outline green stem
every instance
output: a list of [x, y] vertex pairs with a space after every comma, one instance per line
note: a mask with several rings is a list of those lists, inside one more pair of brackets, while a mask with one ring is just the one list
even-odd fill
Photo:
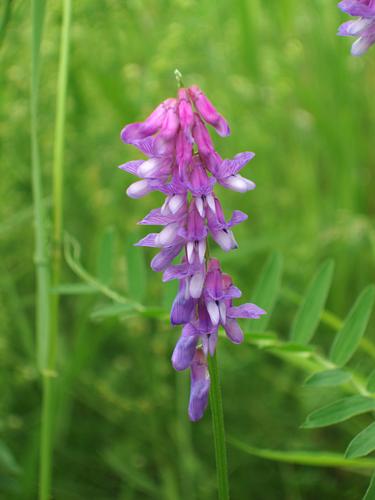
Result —
[[[68, 63], [69, 36], [71, 12], [71, 0], [65, 0], [63, 4], [63, 21], [61, 39], [59, 69], [57, 91], [57, 101], [53, 169], [53, 204], [54, 208], [53, 219], [52, 272], [51, 282], [53, 287], [57, 286], [60, 280], [61, 256], [62, 223], [63, 161], [64, 131], [66, 102], [66, 90]], [[43, 383], [42, 388], [43, 392], [40, 454], [39, 500], [48, 500], [51, 496], [52, 456], [55, 407], [56, 379], [56, 360], [58, 329], [59, 294], [51, 294], [49, 298], [49, 312], [50, 326], [46, 343], [46, 360], [42, 371]]]
[[33, 0], [31, 6], [32, 23], [31, 64], [31, 157], [34, 222], [35, 244], [35, 253], [34, 257], [36, 272], [36, 326], [37, 348], [37, 363], [40, 370], [45, 367], [46, 357], [46, 341], [48, 337], [49, 325], [49, 290], [50, 286], [49, 279], [49, 267], [46, 238], [45, 215], [43, 201], [42, 178], [38, 137], [38, 129], [39, 121], [38, 110], [40, 63], [40, 48], [43, 30], [45, 6], [44, 0]]
[[209, 370], [211, 379], [210, 396], [210, 405], [212, 417], [212, 424], [214, 441], [216, 465], [218, 489], [218, 496], [219, 500], [229, 500], [229, 488], [227, 466], [227, 459], [225, 435], [223, 410], [222, 403], [221, 390], [219, 378], [217, 359], [217, 353], [212, 357], [208, 357]]
[[[59, 69], [57, 88], [56, 113], [54, 146], [53, 167], [53, 231], [51, 273], [51, 284], [54, 289], [59, 285], [61, 270], [62, 242], [63, 214], [63, 171], [66, 105], [68, 66], [69, 44], [69, 37], [71, 17], [71, 0], [64, 0], [63, 7], [63, 21], [61, 37]], [[51, 335], [49, 353], [49, 364], [51, 369], [55, 370], [58, 331], [59, 311], [59, 294], [52, 294], [50, 303], [51, 311]]]

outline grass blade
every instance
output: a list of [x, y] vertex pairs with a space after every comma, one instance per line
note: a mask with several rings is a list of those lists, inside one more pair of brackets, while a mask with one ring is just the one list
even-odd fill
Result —
[[304, 428], [314, 428], [327, 426], [344, 421], [354, 416], [375, 410], [375, 399], [358, 395], [347, 397], [316, 410], [309, 415], [302, 426]]
[[343, 326], [336, 336], [330, 352], [330, 360], [337, 365], [341, 366], [348, 362], [356, 350], [367, 326], [374, 303], [375, 295], [375, 285], [370, 285], [364, 290], [358, 298], [345, 321]]
[[291, 333], [290, 337], [292, 341], [303, 344], [310, 342], [319, 323], [321, 314], [325, 304], [333, 276], [334, 265], [333, 261], [326, 261], [319, 269], [308, 287], [305, 297], [299, 308], [292, 325]]

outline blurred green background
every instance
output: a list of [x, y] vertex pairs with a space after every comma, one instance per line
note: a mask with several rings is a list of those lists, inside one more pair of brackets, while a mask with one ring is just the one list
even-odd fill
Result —
[[[214, 138], [219, 153], [226, 158], [246, 149], [258, 154], [243, 173], [257, 183], [256, 191], [243, 195], [220, 190], [219, 194], [228, 212], [237, 208], [249, 213], [249, 220], [235, 230], [240, 249], [219, 258], [249, 301], [261, 268], [271, 253], [279, 251], [284, 259], [283, 285], [301, 295], [321, 262], [329, 256], [337, 263], [327, 307], [343, 318], [362, 288], [374, 279], [375, 145], [375, 49], [360, 59], [349, 56], [350, 41], [336, 36], [337, 25], [345, 19], [333, 0], [235, 0], [228, 2], [221, 0], [92, 0], [73, 3], [65, 157], [65, 229], [81, 244], [83, 265], [94, 275], [101, 274], [111, 288], [146, 305], [168, 309], [177, 285], [162, 285], [160, 276], [148, 269], [153, 249], [134, 249], [131, 245], [148, 231], [135, 225], [151, 208], [161, 205], [162, 196], [155, 193], [142, 200], [127, 199], [123, 193], [133, 178], [115, 167], [140, 155], [136, 150], [120, 142], [119, 133], [124, 124], [144, 118], [162, 100], [177, 93], [173, 72], [176, 67], [183, 73], [185, 85], [198, 84], [230, 122], [232, 134], [228, 139]], [[187, 421], [188, 375], [174, 372], [169, 359], [180, 329], [171, 329], [165, 317], [99, 316], [94, 312], [111, 302], [99, 294], [64, 294], [62, 301], [59, 353], [59, 397], [53, 491], [55, 499], [216, 499], [214, 459], [209, 411], [201, 422], [192, 424]], [[30, 4], [24, 0], [14, 0], [2, 35], [0, 57], [0, 140], [2, 173], [0, 187], [1, 299], [0, 376], [0, 499], [36, 497], [40, 390], [34, 351], [34, 281], [29, 109], [30, 53]], [[309, 411], [328, 398], [318, 389], [303, 389], [304, 372], [249, 345], [235, 346], [222, 339], [219, 348], [226, 433], [256, 447], [286, 450], [328, 450], [341, 453], [366, 417], [332, 428], [311, 431], [298, 428]], [[232, 499], [358, 499], [368, 486], [368, 475], [337, 469], [313, 468], [262, 460], [229, 446], [229, 468]], [[51, 170], [61, 15], [60, 1], [47, 3], [40, 95], [40, 136], [46, 206], [51, 209]], [[297, 307], [281, 293], [269, 326], [286, 339]], [[65, 264], [63, 282], [71, 283], [80, 281]], [[323, 344], [331, 332], [321, 326], [317, 342]], [[373, 336], [374, 320], [366, 335]], [[363, 367], [361, 357], [353, 363]], [[2, 2], [3, 16], [8, 2]]]

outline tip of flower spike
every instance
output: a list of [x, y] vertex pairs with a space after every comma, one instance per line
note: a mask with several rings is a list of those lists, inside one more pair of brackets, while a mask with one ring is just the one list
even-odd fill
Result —
[[174, 71], [174, 74], [179, 88], [180, 86], [180, 88], [184, 87], [182, 79], [182, 73], [176, 68]]

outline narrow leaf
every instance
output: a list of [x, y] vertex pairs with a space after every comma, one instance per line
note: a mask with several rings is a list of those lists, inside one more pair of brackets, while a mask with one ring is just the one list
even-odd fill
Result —
[[371, 479], [369, 486], [363, 498], [363, 500], [375, 500], [375, 474], [374, 474]]
[[351, 373], [340, 369], [331, 369], [315, 373], [308, 378], [305, 382], [305, 386], [318, 387], [326, 387], [337, 386], [345, 383], [349, 381], [351, 377]]
[[346, 459], [343, 455], [334, 453], [326, 452], [300, 451], [287, 451], [264, 449], [257, 448], [244, 443], [243, 440], [236, 439], [229, 437], [228, 441], [231, 445], [251, 455], [266, 459], [280, 462], [297, 464], [321, 467], [335, 467], [357, 469], [372, 469], [375, 465], [375, 459]]
[[114, 239], [115, 233], [113, 227], [109, 227], [105, 229], [100, 242], [97, 264], [97, 276], [99, 281], [107, 285], [111, 283], [113, 272]]
[[291, 334], [291, 340], [303, 344], [308, 343], [312, 338], [319, 323], [321, 314], [325, 304], [333, 276], [334, 264], [331, 260], [325, 262], [319, 269], [308, 287], [305, 297], [298, 310], [292, 325]]
[[344, 421], [354, 416], [371, 411], [375, 410], [375, 399], [358, 395], [347, 397], [316, 410], [309, 415], [302, 426], [304, 428], [314, 428], [327, 426]]
[[375, 285], [370, 285], [360, 295], [348, 315], [341, 330], [336, 335], [330, 354], [330, 359], [336, 364], [341, 366], [348, 362], [356, 350], [368, 324], [375, 297]]
[[375, 368], [370, 375], [367, 382], [367, 390], [370, 392], [375, 392]]
[[349, 458], [356, 458], [368, 455], [371, 452], [375, 450], [375, 421], [353, 438], [346, 451], [346, 456]]
[[256, 321], [247, 322], [247, 325], [251, 331], [258, 332], [262, 332], [266, 329], [276, 302], [280, 287], [282, 273], [283, 261], [282, 256], [278, 253], [274, 253], [267, 260], [258, 279], [254, 292], [250, 300], [265, 310], [267, 314]]

